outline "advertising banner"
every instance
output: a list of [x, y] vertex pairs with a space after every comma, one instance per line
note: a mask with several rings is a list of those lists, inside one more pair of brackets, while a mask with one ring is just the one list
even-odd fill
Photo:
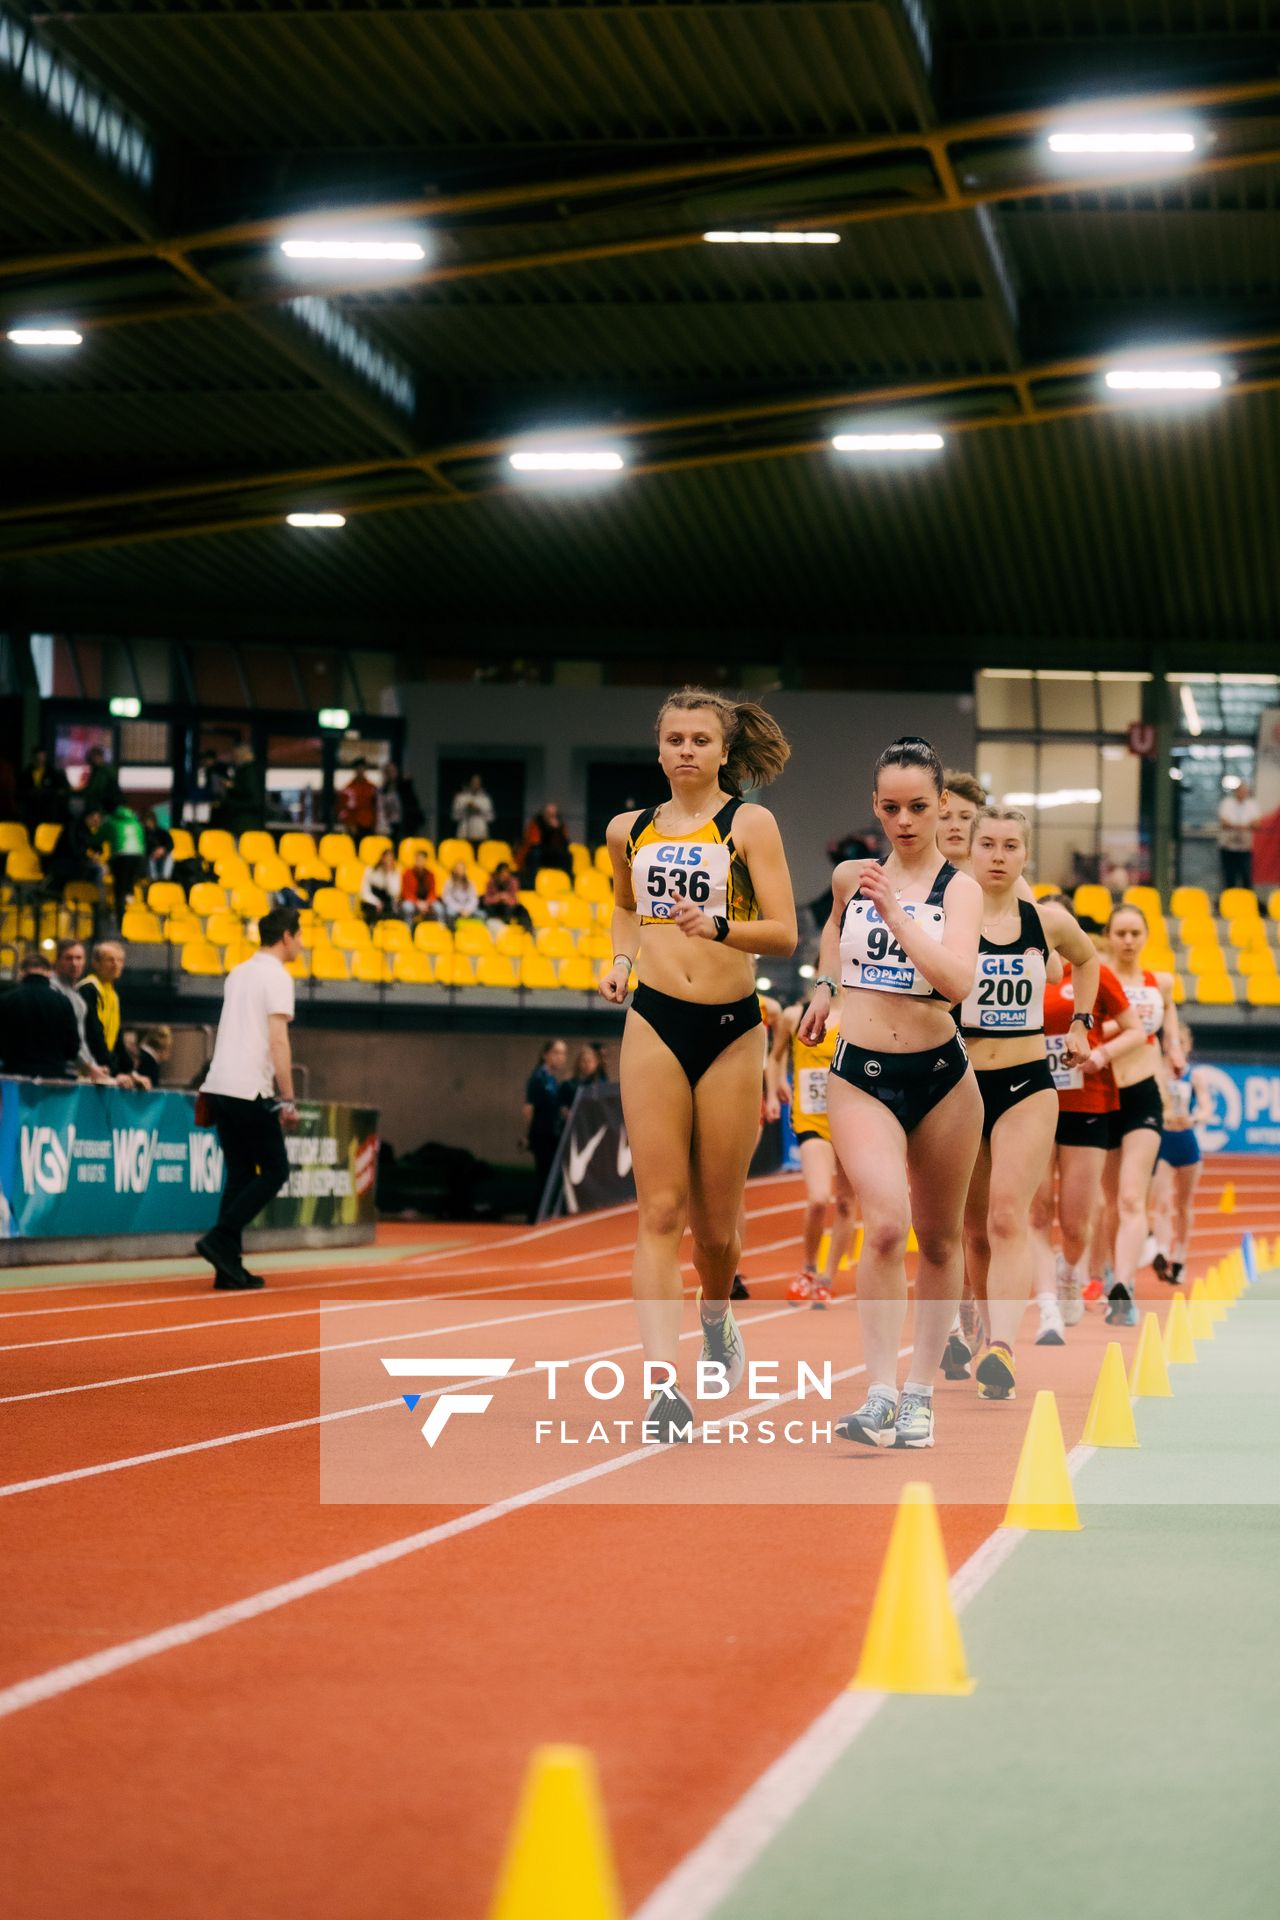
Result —
[[1280, 1149], [1280, 1068], [1265, 1066], [1208, 1065], [1197, 1059], [1194, 1064], [1196, 1077], [1212, 1102], [1212, 1119], [1194, 1129], [1205, 1154], [1219, 1153], [1274, 1153]]
[[[181, 1232], [197, 1235], [214, 1223], [224, 1178], [223, 1155], [214, 1129], [196, 1126], [194, 1094], [165, 1090], [143, 1093], [107, 1086], [0, 1079], [0, 1238], [73, 1238]], [[268, 1228], [373, 1223], [377, 1147], [377, 1112], [329, 1103], [303, 1103], [299, 1109], [300, 1127], [287, 1141], [291, 1171], [288, 1184], [255, 1224]]]
[[589, 1212], [635, 1199], [635, 1191], [630, 1149], [622, 1116], [620, 1090], [615, 1082], [602, 1082], [580, 1087], [568, 1117], [542, 1202], [541, 1218], [559, 1210], [561, 1203], [566, 1213]]

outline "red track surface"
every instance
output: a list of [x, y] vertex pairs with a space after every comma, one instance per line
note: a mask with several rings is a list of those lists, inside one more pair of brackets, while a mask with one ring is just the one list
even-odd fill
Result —
[[[953, 1568], [998, 1524], [1033, 1388], [1055, 1387], [1068, 1445], [1077, 1441], [1105, 1337], [1118, 1337], [1092, 1314], [1062, 1350], [1024, 1349], [1015, 1407], [981, 1406], [971, 1384], [939, 1385], [939, 1445], [928, 1458], [868, 1455], [881, 1500], [836, 1507], [538, 1504], [14, 1712], [2, 1721], [10, 1920], [81, 1910], [145, 1920], [305, 1914], [340, 1920], [403, 1907], [433, 1920], [477, 1920], [485, 1911], [528, 1750], [546, 1740], [580, 1741], [597, 1752], [628, 1904], [641, 1899], [845, 1684], [853, 1670], [899, 1483], [925, 1470], [937, 1489]], [[280, 1272], [259, 1297], [217, 1296], [191, 1280], [22, 1290], [0, 1294], [0, 1481], [10, 1484], [295, 1420], [309, 1425], [0, 1498], [0, 1690], [454, 1517], [455, 1510], [319, 1505], [319, 1305], [459, 1291], [509, 1303], [604, 1298], [623, 1292], [632, 1221], [626, 1212], [541, 1231], [447, 1229], [459, 1251], [349, 1267]], [[1214, 1162], [1202, 1185], [1193, 1271], [1232, 1247], [1244, 1227], [1280, 1232], [1280, 1170], [1244, 1159]], [[755, 1184], [747, 1268], [764, 1309], [778, 1303], [799, 1242], [798, 1182]], [[858, 1359], [856, 1317], [848, 1306], [828, 1316], [823, 1338], [840, 1368]], [[596, 1343], [567, 1321], [555, 1341], [566, 1354]], [[1236, 1181], [1236, 1216], [1216, 1211], [1224, 1179]]]

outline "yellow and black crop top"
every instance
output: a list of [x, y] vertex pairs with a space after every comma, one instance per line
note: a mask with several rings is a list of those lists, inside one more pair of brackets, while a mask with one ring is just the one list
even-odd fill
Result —
[[711, 917], [722, 916], [732, 921], [758, 918], [757, 903], [749, 871], [733, 842], [732, 821], [742, 801], [730, 799], [713, 820], [689, 835], [676, 836], [665, 832], [654, 824], [655, 807], [639, 814], [628, 836], [627, 855], [637, 913], [642, 924], [656, 924], [670, 919], [678, 906], [687, 899]]

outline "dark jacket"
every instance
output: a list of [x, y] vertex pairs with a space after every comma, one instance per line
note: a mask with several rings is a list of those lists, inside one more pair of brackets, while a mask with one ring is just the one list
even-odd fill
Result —
[[60, 769], [46, 765], [37, 783], [35, 767], [31, 763], [22, 771], [20, 789], [20, 805], [22, 818], [31, 832], [41, 823], [64, 823], [68, 816], [70, 792], [66, 774]]
[[226, 829], [237, 834], [263, 827], [265, 816], [265, 791], [262, 771], [255, 760], [234, 765], [230, 787], [222, 804], [222, 819]]
[[108, 1069], [114, 1074], [133, 1072], [133, 1063], [123, 1041], [124, 1023], [123, 1017], [114, 1048], [108, 1046], [104, 1032], [100, 1012], [100, 996], [97, 982], [90, 976], [81, 982], [78, 989], [86, 1007], [85, 1036], [89, 1050], [97, 1064]]
[[0, 1000], [0, 1053], [5, 1073], [24, 1077], [58, 1079], [73, 1078], [79, 1049], [79, 1035], [74, 1012], [65, 998], [54, 990], [46, 974], [30, 974]]

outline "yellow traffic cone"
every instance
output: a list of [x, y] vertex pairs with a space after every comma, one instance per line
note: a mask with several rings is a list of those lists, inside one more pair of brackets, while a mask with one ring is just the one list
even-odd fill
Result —
[[902, 1489], [852, 1689], [914, 1694], [967, 1695], [975, 1686], [967, 1671], [962, 1641], [949, 1593], [946, 1556], [931, 1486], [915, 1481]]
[[917, 1236], [913, 1225], [909, 1225], [908, 1237], [905, 1250], [909, 1253], [919, 1251], [919, 1245]]
[[1213, 1316], [1210, 1302], [1207, 1297], [1204, 1279], [1197, 1274], [1192, 1284], [1188, 1307], [1189, 1328], [1193, 1341], [1210, 1341], [1215, 1338]]
[[820, 1239], [816, 1258], [817, 1270], [821, 1274], [826, 1272], [830, 1248], [830, 1231], [824, 1231]]
[[1081, 1528], [1054, 1394], [1047, 1390], [1037, 1391], [1017, 1466], [1014, 1483], [1002, 1525], [1037, 1530], [1072, 1531]]
[[1224, 1187], [1218, 1206], [1220, 1212], [1228, 1215], [1234, 1213], [1236, 1206], [1236, 1196], [1234, 1184], [1228, 1181]]
[[1215, 1324], [1226, 1319], [1226, 1301], [1224, 1297], [1222, 1266], [1218, 1265], [1210, 1268], [1205, 1284], [1206, 1296], [1211, 1314]]
[[1144, 1316], [1142, 1330], [1129, 1381], [1131, 1393], [1139, 1397], [1173, 1397], [1164, 1356], [1158, 1319], [1154, 1312], [1148, 1312]]
[[850, 1255], [843, 1264], [847, 1265], [851, 1261], [854, 1265], [861, 1259], [864, 1241], [864, 1228], [860, 1223], [855, 1230]]
[[623, 1908], [608, 1837], [594, 1760], [587, 1749], [553, 1744], [535, 1750], [528, 1767], [489, 1920], [623, 1920]]
[[1118, 1342], [1108, 1342], [1093, 1393], [1082, 1437], [1083, 1444], [1107, 1448], [1137, 1448], [1139, 1444], [1124, 1365], [1122, 1348]]
[[1187, 1303], [1182, 1294], [1178, 1292], [1172, 1300], [1164, 1331], [1163, 1350], [1167, 1365], [1188, 1365], [1197, 1363], [1197, 1354], [1191, 1331]]

